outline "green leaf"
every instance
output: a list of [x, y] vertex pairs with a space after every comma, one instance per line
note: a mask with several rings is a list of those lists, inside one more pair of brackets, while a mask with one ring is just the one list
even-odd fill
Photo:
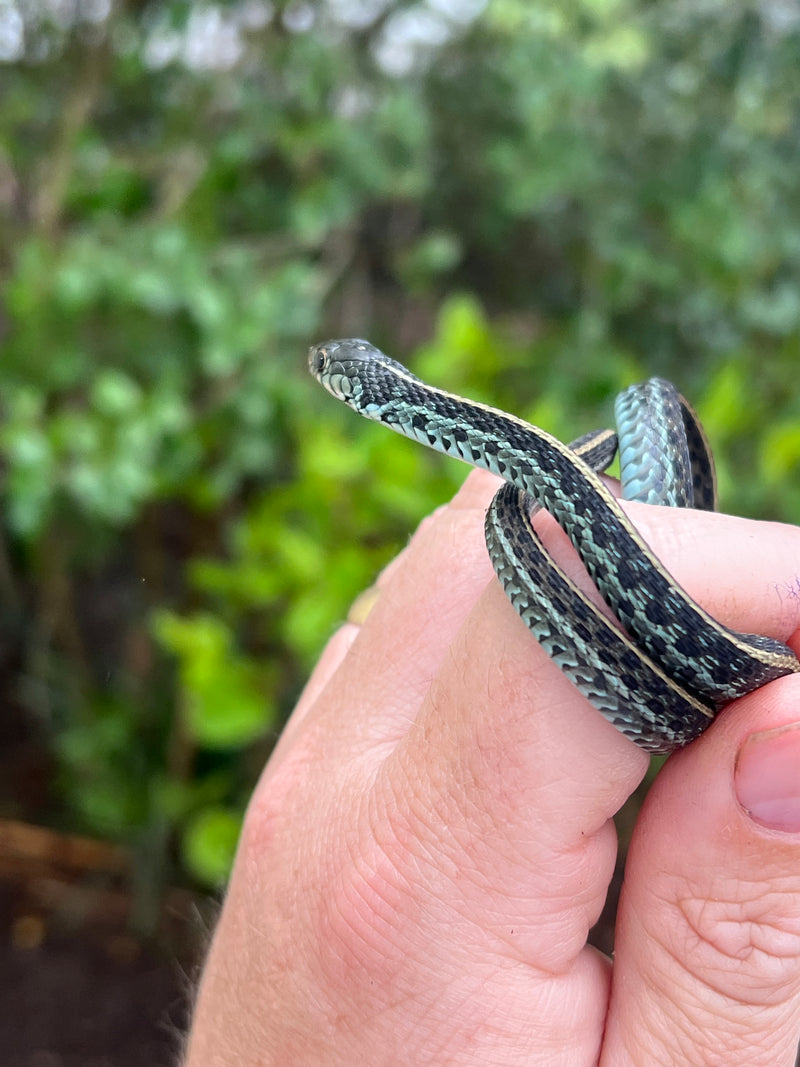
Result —
[[241, 827], [241, 814], [230, 809], [218, 806], [209, 806], [196, 813], [184, 828], [181, 841], [182, 855], [187, 868], [198, 881], [210, 887], [218, 888], [226, 882], [232, 866]]

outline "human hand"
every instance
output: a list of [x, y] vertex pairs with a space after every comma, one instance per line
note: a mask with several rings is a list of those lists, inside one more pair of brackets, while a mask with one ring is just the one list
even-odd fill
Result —
[[[187, 1067], [227, 1065], [595, 1065], [792, 1065], [800, 1026], [800, 676], [781, 679], [728, 707], [700, 740], [670, 758], [650, 792], [632, 840], [618, 917], [614, 965], [585, 942], [601, 910], [617, 852], [612, 817], [641, 780], [649, 760], [600, 716], [547, 659], [506, 601], [492, 573], [483, 541], [483, 514], [498, 482], [475, 471], [452, 503], [431, 516], [379, 581], [377, 602], [362, 626], [346, 623], [330, 641], [263, 775], [250, 805], [228, 894], [203, 977], [187, 1054]], [[673, 576], [717, 618], [734, 628], [789, 639], [800, 623], [800, 530], [711, 514], [625, 505]], [[542, 535], [576, 581], [581, 570], [558, 529], [544, 517]]]

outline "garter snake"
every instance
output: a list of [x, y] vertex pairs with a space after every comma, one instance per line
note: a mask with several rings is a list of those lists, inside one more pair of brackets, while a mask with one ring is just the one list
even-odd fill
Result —
[[[555, 662], [592, 704], [625, 735], [649, 752], [668, 752], [697, 738], [724, 704], [783, 675], [800, 671], [800, 664], [789, 647], [765, 636], [738, 633], [717, 622], [682, 590], [648, 547], [597, 473], [606, 469], [617, 451], [617, 435], [609, 430], [592, 432], [567, 446], [547, 432], [506, 413], [429, 385], [364, 340], [349, 339], [324, 342], [309, 349], [309, 370], [330, 393], [361, 414], [427, 446], [498, 474], [505, 480], [486, 513], [486, 541], [494, 569], [512, 605]], [[656, 503], [713, 509], [717, 500], [713, 463], [699, 420], [671, 383], [653, 379], [620, 395], [616, 403], [624, 496]], [[546, 553], [531, 524], [536, 508], [545, 507], [566, 532], [618, 622], [611, 621], [574, 584]]]

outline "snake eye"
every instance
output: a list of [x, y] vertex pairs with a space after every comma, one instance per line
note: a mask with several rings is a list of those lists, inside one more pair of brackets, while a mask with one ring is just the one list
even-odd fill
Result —
[[314, 346], [310, 351], [309, 358], [309, 362], [312, 373], [318, 375], [322, 373], [326, 365], [327, 359], [327, 353], [322, 346]]

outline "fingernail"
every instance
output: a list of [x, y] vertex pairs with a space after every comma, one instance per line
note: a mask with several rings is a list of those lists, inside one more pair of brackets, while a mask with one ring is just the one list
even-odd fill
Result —
[[753, 734], [746, 740], [739, 751], [734, 776], [736, 794], [739, 802], [753, 820], [766, 827], [792, 833], [800, 832], [800, 722]]
[[353, 602], [348, 612], [347, 619], [348, 622], [356, 625], [363, 625], [369, 615], [377, 602], [379, 595], [379, 589], [374, 584], [360, 593]]

